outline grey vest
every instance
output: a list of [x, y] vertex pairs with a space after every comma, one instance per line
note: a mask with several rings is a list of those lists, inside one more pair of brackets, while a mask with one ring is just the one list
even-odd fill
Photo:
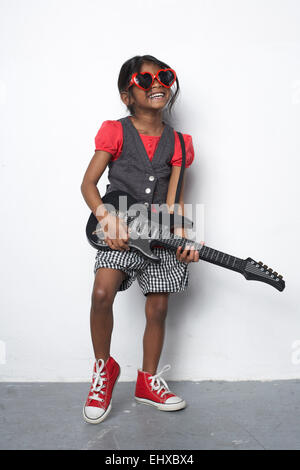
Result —
[[147, 207], [153, 203], [162, 204], [166, 202], [169, 180], [172, 168], [170, 161], [174, 153], [175, 136], [173, 128], [166, 123], [155, 152], [152, 161], [150, 161], [141, 138], [137, 130], [131, 121], [129, 116], [117, 120], [122, 123], [123, 131], [123, 144], [122, 153], [116, 161], [110, 161], [108, 165], [109, 170], [108, 177], [110, 183], [106, 188], [106, 194], [112, 191], [119, 190], [130, 193], [139, 203], [144, 203]]

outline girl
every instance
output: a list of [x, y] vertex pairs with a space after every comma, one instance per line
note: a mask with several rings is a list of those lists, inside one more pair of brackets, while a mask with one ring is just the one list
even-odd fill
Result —
[[[110, 346], [113, 324], [113, 303], [117, 292], [128, 289], [136, 278], [145, 296], [146, 326], [143, 339], [143, 366], [137, 372], [135, 399], [140, 402], [152, 405], [163, 411], [172, 411], [184, 408], [186, 404], [184, 400], [172, 393], [162, 375], [170, 366], [166, 366], [157, 374], [157, 369], [163, 345], [165, 322], [168, 306], [169, 293], [184, 291], [188, 285], [188, 262], [199, 262], [199, 252], [188, 246], [182, 251], [180, 246], [176, 252], [156, 244], [152, 251], [163, 260], [158, 265], [146, 260], [137, 252], [130, 251], [128, 244], [129, 235], [124, 221], [106, 210], [96, 186], [105, 169], [109, 167], [107, 193], [117, 189], [127, 191], [139, 202], [150, 208], [152, 203], [166, 203], [170, 211], [174, 203], [181, 162], [181, 148], [179, 139], [173, 128], [162, 120], [162, 113], [167, 104], [171, 110], [180, 88], [176, 72], [165, 63], [150, 55], [134, 57], [126, 61], [121, 68], [118, 80], [120, 96], [131, 115], [121, 119], [104, 121], [95, 138], [95, 153], [85, 173], [81, 187], [85, 201], [100, 223], [107, 243], [112, 250], [97, 251], [94, 269], [95, 276], [91, 302], [90, 322], [95, 361], [91, 387], [83, 409], [83, 416], [87, 422], [96, 424], [104, 420], [111, 410], [112, 392], [120, 373], [120, 366], [110, 355]], [[190, 166], [194, 158], [194, 153], [191, 135], [183, 134], [186, 148], [186, 167]], [[176, 228], [174, 234], [186, 237], [184, 230]], [[179, 203], [183, 215], [183, 183]], [[172, 93], [171, 86], [176, 83], [176, 92]]]

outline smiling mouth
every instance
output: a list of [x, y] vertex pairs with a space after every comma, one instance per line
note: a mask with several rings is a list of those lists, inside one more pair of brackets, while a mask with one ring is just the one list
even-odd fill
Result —
[[158, 94], [149, 95], [147, 98], [152, 101], [159, 101], [164, 99], [165, 98], [165, 94], [163, 93], [156, 93]]

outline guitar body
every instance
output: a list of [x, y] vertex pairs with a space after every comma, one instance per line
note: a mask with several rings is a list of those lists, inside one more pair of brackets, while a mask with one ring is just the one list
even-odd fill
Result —
[[[128, 245], [131, 250], [140, 252], [142, 256], [152, 262], [160, 263], [161, 259], [152, 252], [152, 247], [159, 244], [168, 247], [168, 244], [159, 238], [151, 237], [145, 238], [145, 232], [138, 233], [138, 228], [134, 225], [142, 225], [150, 228], [150, 222], [159, 225], [161, 229], [172, 229], [176, 226], [181, 226], [184, 222], [191, 227], [192, 223], [188, 218], [178, 215], [176, 218], [176, 225], [173, 214], [168, 214], [169, 225], [163, 225], [163, 220], [162, 213], [151, 212], [141, 204], [128, 193], [123, 191], [112, 191], [101, 198], [108, 212], [122, 217], [123, 219], [127, 212], [127, 222], [129, 229], [129, 238]], [[93, 247], [99, 250], [112, 250], [105, 242], [101, 226], [93, 213], [91, 213], [86, 226], [86, 235], [89, 242]], [[136, 204], [142, 209], [142, 213], [137, 209], [133, 209]], [[120, 204], [120, 196], [124, 196], [123, 200]], [[139, 224], [133, 224], [138, 219]]]
[[[251, 258], [242, 259], [225, 253], [188, 239], [173, 234], [171, 230], [175, 227], [180, 227], [189, 228], [193, 226], [193, 222], [186, 217], [175, 214], [169, 214], [163, 206], [157, 213], [149, 210], [142, 204], [137, 202], [129, 193], [121, 191], [112, 191], [103, 196], [102, 200], [108, 212], [112, 213], [124, 220], [128, 227], [129, 238], [128, 243], [130, 250], [138, 251], [144, 258], [154, 263], [161, 263], [161, 258], [155, 255], [152, 251], [153, 245], [161, 245], [176, 251], [180, 245], [184, 249], [186, 245], [193, 245], [195, 250], [199, 251], [199, 259], [240, 273], [248, 280], [254, 280], [263, 282], [269, 284], [279, 291], [283, 291], [285, 287], [285, 282], [281, 275], [260, 261], [258, 262]], [[103, 230], [95, 215], [91, 213], [86, 226], [86, 235], [89, 242], [96, 250], [112, 250], [105, 241]]]

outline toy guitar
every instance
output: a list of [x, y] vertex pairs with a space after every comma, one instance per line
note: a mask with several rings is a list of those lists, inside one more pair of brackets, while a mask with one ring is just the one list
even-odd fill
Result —
[[[237, 272], [241, 274], [248, 280], [254, 280], [264, 282], [274, 287], [279, 291], [283, 291], [285, 287], [285, 283], [283, 277], [260, 261], [258, 262], [249, 257], [244, 260], [209, 247], [180, 236], [174, 235], [169, 229], [178, 226], [192, 227], [193, 222], [183, 216], [176, 214], [177, 222], [175, 221], [174, 214], [168, 214], [168, 225], [161, 222], [162, 212], [155, 213], [143, 208], [143, 211], [133, 211], [129, 208], [134, 204], [139, 204], [131, 195], [123, 191], [112, 191], [103, 196], [102, 200], [107, 210], [125, 221], [128, 226], [129, 239], [128, 240], [128, 245], [131, 250], [136, 250], [146, 259], [152, 262], [160, 263], [161, 259], [152, 252], [153, 245], [161, 245], [176, 251], [179, 246], [192, 245], [199, 253], [199, 259]], [[89, 242], [93, 247], [99, 250], [111, 250], [105, 241], [104, 234], [100, 224], [94, 214], [91, 213], [86, 226], [86, 235]], [[125, 211], [120, 211], [119, 201], [119, 196], [123, 196], [122, 208], [125, 203]], [[149, 224], [150, 214], [151, 216], [151, 223]]]

